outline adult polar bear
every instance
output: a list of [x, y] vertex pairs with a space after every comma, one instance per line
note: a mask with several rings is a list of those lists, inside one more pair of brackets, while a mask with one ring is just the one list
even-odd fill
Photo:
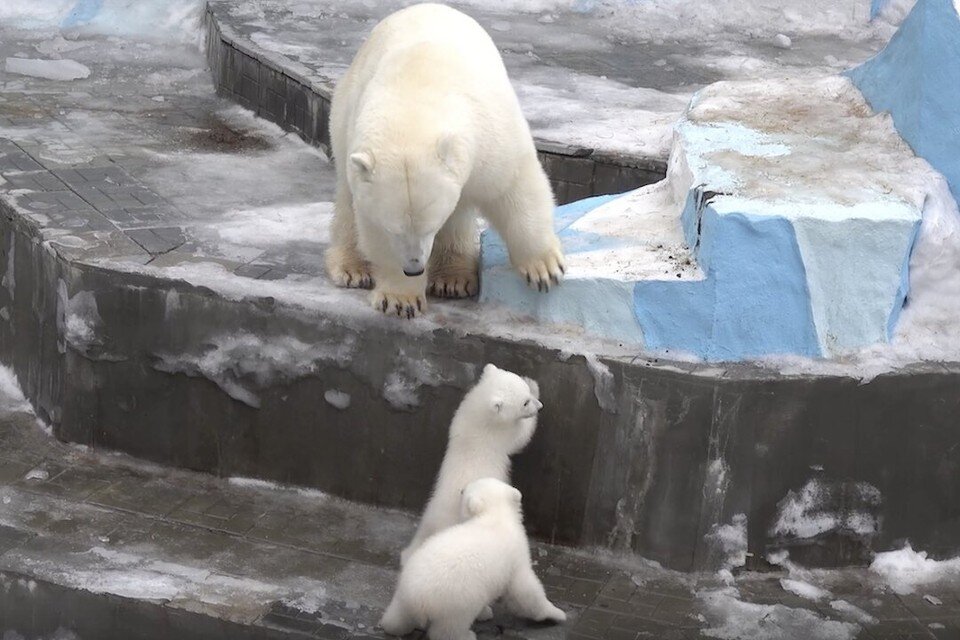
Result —
[[372, 305], [383, 312], [413, 318], [425, 308], [425, 291], [443, 297], [465, 297], [478, 292], [477, 212], [481, 212], [504, 239], [513, 265], [531, 285], [545, 291], [564, 273], [563, 255], [553, 227], [554, 200], [549, 183], [538, 161], [532, 137], [496, 46], [477, 21], [451, 8], [436, 4], [417, 4], [388, 16], [374, 28], [334, 92], [331, 114], [331, 141], [338, 179], [331, 245], [326, 254], [327, 271], [338, 286], [373, 288]]

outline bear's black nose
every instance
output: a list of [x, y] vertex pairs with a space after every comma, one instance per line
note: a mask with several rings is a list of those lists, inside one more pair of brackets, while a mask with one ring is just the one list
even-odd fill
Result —
[[421, 266], [419, 270], [413, 271], [407, 269], [409, 268], [404, 268], [403, 272], [406, 276], [413, 277], [423, 274], [424, 270]]

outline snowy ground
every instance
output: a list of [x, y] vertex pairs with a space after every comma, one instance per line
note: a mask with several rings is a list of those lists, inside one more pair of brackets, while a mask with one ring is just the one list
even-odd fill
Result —
[[[6, 594], [17, 592], [9, 571], [40, 581], [99, 594], [113, 594], [255, 626], [295, 612], [301, 624], [331, 625], [359, 636], [383, 637], [374, 627], [392, 591], [398, 553], [413, 531], [415, 520], [410, 514], [364, 507], [319, 493], [242, 478], [220, 479], [146, 464], [127, 457], [59, 443], [39, 427], [8, 368], [0, 368], [0, 542], [0, 611]], [[654, 637], [794, 640], [904, 637], [895, 634], [915, 633], [916, 637], [951, 638], [960, 632], [960, 559], [937, 561], [909, 548], [878, 555], [869, 569], [809, 570], [791, 563], [785, 555], [769, 557], [780, 568], [768, 573], [744, 572], [746, 520], [740, 518], [708, 535], [722, 559], [717, 574], [679, 574], [639, 558], [534, 545], [533, 558], [550, 597], [571, 615], [564, 627], [530, 626], [498, 609], [495, 621], [476, 626], [480, 637], [560, 638], [566, 635], [589, 638]], [[16, 630], [0, 621], [0, 634]]]

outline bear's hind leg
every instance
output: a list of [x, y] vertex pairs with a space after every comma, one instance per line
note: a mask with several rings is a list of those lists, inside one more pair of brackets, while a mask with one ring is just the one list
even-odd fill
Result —
[[331, 225], [331, 244], [325, 252], [325, 262], [328, 274], [335, 285], [341, 287], [370, 289], [374, 284], [370, 264], [363, 257], [357, 245], [357, 236], [350, 192], [347, 185], [338, 185], [333, 218]]
[[451, 216], [436, 236], [428, 267], [429, 278], [427, 292], [431, 295], [443, 298], [459, 298], [477, 295], [479, 288], [479, 251], [476, 215], [472, 208], [458, 209]]
[[416, 627], [416, 622], [399, 602], [397, 597], [395, 596], [380, 620], [380, 627], [388, 634], [398, 636], [403, 636], [412, 632]]
[[431, 621], [428, 631], [428, 636], [429, 640], [476, 640], [476, 634], [470, 629], [473, 619], [462, 619], [458, 617], [448, 619]]
[[527, 566], [518, 571], [509, 585], [505, 600], [508, 606], [515, 614], [536, 621], [565, 622], [566, 614], [547, 599], [543, 586], [533, 571], [531, 567]]

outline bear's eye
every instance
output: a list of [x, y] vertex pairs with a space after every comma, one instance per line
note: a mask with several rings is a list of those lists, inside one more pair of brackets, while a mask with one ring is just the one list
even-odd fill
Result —
[[526, 400], [523, 406], [526, 407], [529, 405], [530, 401], [529, 399], [527, 400]]

